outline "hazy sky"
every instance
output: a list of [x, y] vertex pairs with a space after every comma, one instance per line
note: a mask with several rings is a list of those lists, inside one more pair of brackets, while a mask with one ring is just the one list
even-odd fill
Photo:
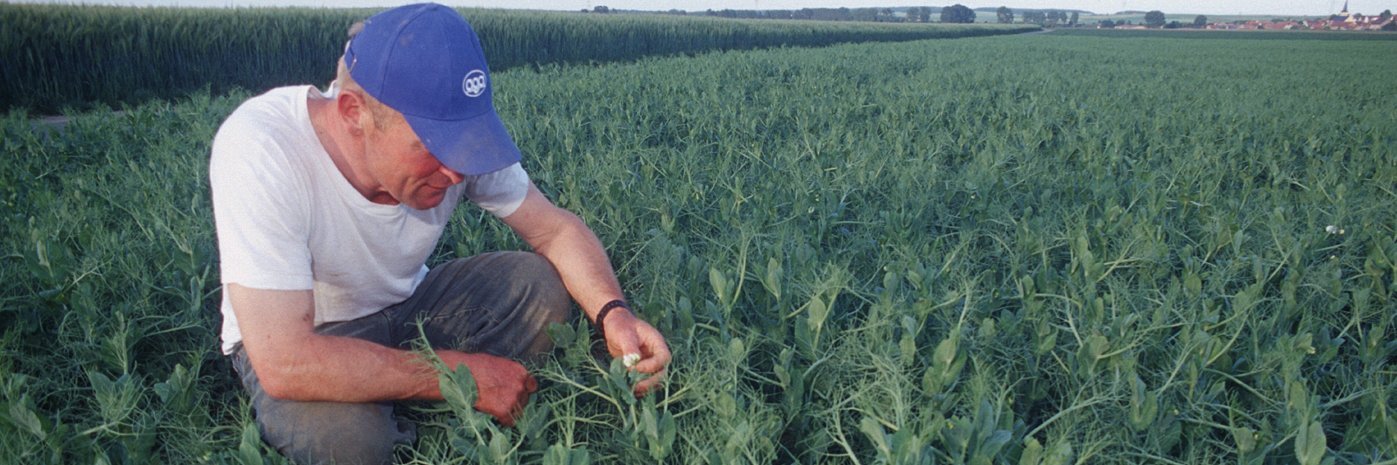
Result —
[[[703, 11], [709, 9], [797, 9], [807, 7], [859, 7], [942, 6], [958, 3], [974, 8], [987, 7], [1079, 9], [1099, 13], [1109, 13], [1126, 10], [1160, 10], [1166, 13], [1220, 14], [1324, 15], [1339, 12], [1345, 0], [1229, 0], [1215, 1], [1193, 0], [436, 0], [447, 5], [556, 10], [577, 10], [602, 5], [620, 9], [653, 10], [681, 9], [691, 11]], [[126, 5], [201, 6], [282, 6], [286, 5], [340, 7], [396, 6], [424, 0], [113, 0], [23, 0], [27, 3], [92, 3]], [[1397, 9], [1397, 0], [1350, 0], [1350, 11], [1375, 15], [1386, 9]]]

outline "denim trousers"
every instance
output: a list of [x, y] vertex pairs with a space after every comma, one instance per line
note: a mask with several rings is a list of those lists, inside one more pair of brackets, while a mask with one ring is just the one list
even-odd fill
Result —
[[[487, 353], [518, 360], [529, 359], [553, 349], [545, 329], [552, 323], [562, 323], [572, 318], [572, 307], [568, 293], [552, 264], [539, 255], [527, 252], [496, 252], [450, 261], [432, 269], [409, 298], [380, 312], [354, 320], [322, 324], [314, 330], [319, 334], [359, 338], [390, 347], [407, 348], [422, 334], [433, 348]], [[384, 464], [393, 462], [395, 445], [412, 443], [416, 437], [415, 426], [394, 414], [394, 402], [358, 403], [288, 401], [271, 398], [262, 388], [241, 345], [231, 354], [233, 365], [250, 397], [263, 440], [297, 464]]]

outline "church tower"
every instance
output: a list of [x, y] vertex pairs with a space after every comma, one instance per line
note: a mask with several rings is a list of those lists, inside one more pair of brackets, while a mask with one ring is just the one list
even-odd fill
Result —
[[1358, 23], [1358, 18], [1354, 14], [1348, 11], [1348, 0], [1345, 0], [1345, 4], [1343, 10], [1340, 14], [1343, 16], [1346, 23]]
[[1344, 6], [1340, 13], [1332, 17], [1331, 16], [1331, 21], [1342, 21], [1348, 23], [1355, 23], [1356, 19], [1353, 14], [1349, 12], [1349, 4], [1348, 0], [1345, 0]]

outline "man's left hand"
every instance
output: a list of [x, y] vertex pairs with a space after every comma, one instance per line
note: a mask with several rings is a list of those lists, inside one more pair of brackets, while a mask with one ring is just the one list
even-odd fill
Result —
[[627, 364], [630, 370], [651, 375], [636, 384], [633, 389], [636, 397], [642, 397], [663, 381], [671, 355], [664, 338], [653, 326], [635, 316], [627, 309], [619, 308], [607, 315], [602, 329], [606, 337], [607, 348], [612, 357], [621, 358], [627, 362], [634, 360], [634, 364]]

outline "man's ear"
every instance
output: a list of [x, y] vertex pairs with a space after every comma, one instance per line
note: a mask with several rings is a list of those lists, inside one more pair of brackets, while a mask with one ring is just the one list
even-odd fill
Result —
[[352, 136], [362, 137], [367, 124], [372, 124], [372, 117], [367, 106], [367, 102], [361, 94], [345, 89], [341, 89], [336, 98], [336, 114]]

